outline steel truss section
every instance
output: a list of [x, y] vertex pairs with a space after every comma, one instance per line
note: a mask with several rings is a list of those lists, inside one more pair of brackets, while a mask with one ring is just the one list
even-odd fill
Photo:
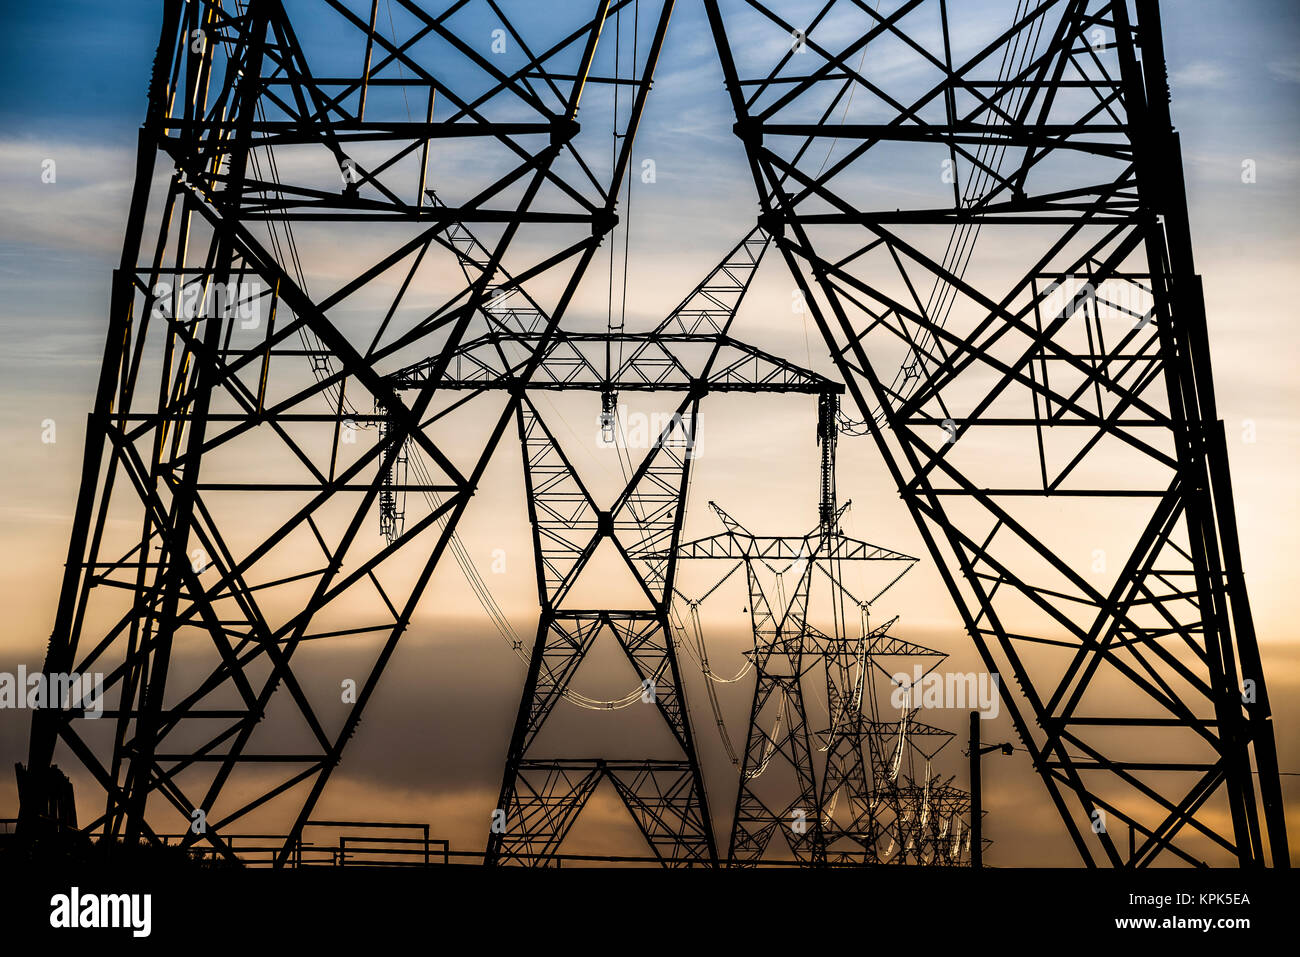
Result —
[[[189, 827], [185, 841], [238, 859], [223, 835], [263, 811], [288, 824], [281, 867], [335, 770], [490, 457], [521, 407], [522, 394], [492, 394], [485, 427], [468, 445], [451, 443], [432, 408], [452, 354], [486, 333], [483, 306], [502, 282], [545, 281], [552, 291], [515, 375], [527, 384], [600, 244], [617, 221], [614, 210], [673, 5], [672, 0], [639, 3], [648, 38], [635, 62], [619, 64], [608, 24], [633, 0], [570, 2], [538, 23], [527, 3], [393, 2], [380, 19], [378, 0], [166, 0], [120, 265], [114, 277], [103, 363], [87, 433], [82, 481], [46, 671], [104, 673], [109, 705], [98, 722], [73, 709], [41, 711], [33, 720], [22, 826], [36, 830], [51, 796], [37, 793], [60, 744], [105, 795], [104, 810], [81, 827], [134, 841]], [[414, 450], [428, 463], [429, 477], [417, 487], [440, 496], [440, 506], [382, 539], [363, 535], [391, 473]], [[299, 680], [304, 668], [336, 643], [365, 648], [368, 659], [352, 677], [355, 701]], [[615, 85], [630, 91], [631, 105], [612, 157], [607, 135], [581, 129], [589, 110], [606, 111]], [[462, 286], [447, 288], [468, 226], [482, 239], [480, 270]], [[429, 361], [421, 386], [399, 394], [387, 377], [418, 359]], [[431, 192], [430, 164], [456, 170], [455, 187]], [[506, 41], [489, 53], [485, 17]]]
[[[671, 621], [672, 596], [700, 402], [710, 393], [838, 394], [839, 385], [735, 339], [729, 331], [769, 241], [759, 228], [746, 235], [661, 323], [645, 333], [580, 334], [561, 330], [542, 346], [534, 329], [545, 314], [518, 286], [509, 283], [482, 307], [490, 332], [463, 344], [451, 358], [442, 382], [446, 391], [506, 392], [523, 396], [516, 413], [536, 565], [540, 616], [485, 859], [490, 864], [553, 866], [563, 841], [599, 783], [607, 779], [618, 792], [653, 854], [666, 866], [715, 865], [717, 854], [703, 777], [688, 714]], [[676, 758], [631, 757], [539, 758], [534, 741], [562, 696], [598, 710], [570, 687], [574, 674], [601, 635], [612, 636], [627, 657], [676, 745]], [[602, 419], [614, 439], [613, 411], [619, 392], [676, 393], [675, 407], [639, 463], [631, 461], [623, 488], [605, 508], [584, 482], [534, 398], [535, 394], [560, 391], [599, 394]], [[596, 555], [610, 544], [639, 589], [643, 604], [636, 608], [575, 608], [568, 599], [581, 578], [609, 574]], [[395, 389], [419, 389], [428, 378], [430, 362], [422, 360], [389, 376]], [[468, 275], [476, 272], [475, 236], [463, 229], [462, 265]], [[518, 374], [528, 355], [540, 355], [530, 379]], [[406, 489], [389, 475], [394, 500]]]
[[1004, 18], [953, 0], [824, 0], [811, 6], [778, 0], [704, 0], [761, 209], [760, 224], [772, 235], [845, 380], [861, 430], [871, 432], [989, 672], [1001, 675], [1005, 705], [1082, 861], [1137, 868], [1158, 862], [1288, 866], [1289, 860], [1269, 702], [1240, 561], [1223, 427], [1215, 405], [1201, 281], [1194, 266], [1178, 136], [1172, 125], [1157, 0], [1007, 0]]
[[[432, 2], [362, 0], [165, 0], [120, 264], [115, 272], [69, 552], [44, 671], [104, 675], [109, 705], [98, 722], [77, 706], [34, 713], [19, 827], [35, 832], [71, 805], [55, 750], [104, 795], [104, 813], [81, 818], [81, 830], [153, 842], [181, 821], [193, 843], [238, 860], [224, 834], [266, 813], [289, 821], [282, 866], [318, 803], [494, 452], [513, 425], [523, 451], [542, 613], [501, 788], [507, 827], [489, 840], [489, 860], [548, 864], [597, 785], [609, 781], [660, 861], [711, 864], [718, 858], [668, 620], [699, 401], [711, 391], [816, 393], [826, 413], [846, 390], [856, 410], [844, 429], [871, 433], [989, 671], [1065, 829], [1086, 864], [1289, 863], [1270, 707], [1241, 566], [1224, 434], [1214, 399], [1203, 293], [1195, 267], [1156, 0], [1006, 0], [1006, 24], [951, 0], [818, 0], [810, 20], [794, 0], [704, 0], [761, 210], [758, 225], [664, 323], [647, 334], [582, 335], [561, 325], [615, 214], [674, 0], [582, 0], [537, 10], [524, 0]], [[529, 753], [535, 735], [599, 631], [611, 632], [643, 679], [679, 753], [673, 758], [547, 758]], [[613, 503], [603, 508], [578, 477], [533, 398], [534, 390], [597, 390], [609, 418], [621, 390], [677, 393], [676, 413]], [[776, 245], [845, 382], [843, 387], [730, 337], [730, 323], [768, 243]], [[612, 544], [646, 598], [638, 609], [568, 608], [563, 600], [602, 543]], [[927, 776], [922, 804], [900, 797], [894, 836], [939, 856], [948, 839], [907, 809], [960, 806], [961, 794]], [[366, 649], [352, 702], [299, 678], [338, 643]], [[694, 542], [695, 556], [777, 560], [783, 544]], [[631, 101], [614, 146], [595, 122], [621, 88]], [[617, 17], [637, 10], [649, 42], [621, 58]], [[822, 539], [830, 541], [834, 471], [824, 468]], [[404, 509], [407, 493], [432, 496], [429, 510]], [[470, 406], [487, 426], [455, 427]], [[489, 19], [501, 48], [482, 48]], [[382, 536], [361, 534], [378, 513]]]
[[[907, 663], [921, 663], [925, 674], [935, 671], [946, 657], [944, 653], [891, 635], [897, 616], [855, 637], [826, 635], [811, 628], [812, 647], [825, 661], [829, 726], [818, 735], [824, 740], [825, 764], [818, 794], [826, 863], [957, 865], [965, 861], [960, 834], [970, 815], [969, 793], [933, 776], [929, 763], [954, 735], [917, 719], [922, 709], [906, 698], [899, 719], [886, 722], [873, 679], [905, 672]], [[914, 765], [918, 759], [926, 762], [920, 776]]]
[[[916, 558], [843, 536], [838, 527], [846, 506], [834, 507], [832, 479], [824, 483], [826, 520], [808, 535], [791, 537], [755, 536], [715, 503], [709, 503], [726, 530], [720, 535], [681, 544], [679, 558], [725, 560], [729, 567], [709, 595], [743, 566], [753, 642], [751, 657], [756, 678], [748, 722], [727, 862], [732, 867], [749, 867], [780, 856], [782, 842], [801, 864], [953, 863], [959, 855], [941, 847], [920, 822], [930, 823], [928, 762], [923, 800], [916, 803], [904, 759], [918, 752], [928, 761], [953, 735], [914, 720], [918, 708], [906, 708], [898, 722], [881, 721], [874, 683], [881, 658], [944, 658], [942, 654], [889, 635], [895, 618], [873, 629], [866, 628], [866, 610], [915, 564]], [[862, 610], [863, 633], [849, 638], [841, 610], [837, 608], [835, 633], [828, 635], [810, 623], [809, 596], [818, 572], [831, 582], [833, 606], [846, 602]], [[888, 569], [874, 594], [864, 601], [849, 595], [839, 578], [844, 560], [880, 562]], [[812, 726], [806, 700], [809, 681], [825, 681], [828, 727]], [[926, 750], [916, 739], [937, 736], [939, 745]], [[833, 452], [823, 464], [833, 471]]]

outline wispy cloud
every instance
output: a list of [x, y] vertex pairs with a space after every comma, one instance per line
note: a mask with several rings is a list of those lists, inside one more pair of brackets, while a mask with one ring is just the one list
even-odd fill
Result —
[[1189, 88], [1211, 88], [1223, 86], [1232, 78], [1230, 72], [1220, 64], [1205, 60], [1193, 62], [1173, 72], [1171, 82], [1175, 90]]
[[44, 247], [63, 252], [113, 252], [120, 249], [125, 212], [129, 203], [135, 160], [135, 151], [69, 141], [50, 141], [34, 139], [0, 139], [0, 187], [5, 197], [5, 216], [0, 229], [0, 241], [30, 247]]
[[1290, 83], [1300, 83], [1300, 57], [1291, 57], [1284, 59], [1272, 60], [1267, 63], [1268, 72], [1277, 80]]

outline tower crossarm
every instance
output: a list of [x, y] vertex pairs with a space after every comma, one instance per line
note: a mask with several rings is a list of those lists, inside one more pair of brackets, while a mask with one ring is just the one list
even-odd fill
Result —
[[678, 547], [678, 558], [691, 559], [763, 560], [773, 562], [793, 562], [803, 558], [830, 559], [839, 561], [854, 560], [894, 561], [912, 563], [916, 561], [914, 557], [860, 540], [843, 536], [833, 539], [828, 549], [812, 556], [812, 546], [815, 542], [815, 536], [759, 536], [728, 533], [721, 533], [684, 543]]
[[[530, 381], [529, 388], [539, 390], [688, 391], [803, 394], [814, 395], [842, 393], [842, 385], [739, 340], [716, 334], [657, 331], [648, 333], [562, 333], [553, 337]], [[542, 334], [498, 328], [467, 342], [453, 354], [439, 388], [454, 390], [507, 390], [516, 386], [525, 367], [535, 354]], [[435, 360], [430, 359], [411, 364], [388, 377], [395, 389], [419, 389], [436, 373]], [[603, 356], [608, 348], [631, 353], [610, 378], [603, 372]]]

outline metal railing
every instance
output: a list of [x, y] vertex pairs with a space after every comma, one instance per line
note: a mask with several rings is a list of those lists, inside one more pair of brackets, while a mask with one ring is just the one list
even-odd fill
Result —
[[[342, 831], [370, 831], [391, 830], [420, 832], [418, 837], [394, 836], [379, 834], [338, 833], [333, 841], [303, 840], [302, 832], [291, 846], [285, 863], [291, 867], [334, 866], [360, 866], [419, 867], [449, 863], [451, 854], [447, 840], [430, 838], [430, 825], [402, 822], [321, 821], [305, 822], [303, 833], [309, 828]], [[288, 836], [284, 834], [223, 833], [218, 837], [246, 866], [265, 867], [272, 866], [283, 851]], [[227, 859], [225, 852], [202, 837], [189, 833], [156, 835], [163, 846], [179, 846], [187, 843], [186, 852], [198, 860], [216, 862]]]
[[309, 821], [303, 827], [343, 829], [389, 829], [422, 831], [422, 837], [398, 837], [339, 834], [337, 849], [337, 866], [427, 866], [432, 863], [435, 850], [442, 864], [450, 862], [449, 843], [445, 840], [429, 838], [429, 824], [369, 822]]
[[[405, 822], [379, 822], [314, 820], [306, 822], [284, 861], [287, 868], [334, 867], [381, 867], [424, 868], [451, 864], [478, 865], [484, 864], [484, 850], [452, 850], [447, 840], [430, 838], [430, 825]], [[708, 867], [704, 862], [667, 862], [654, 856], [514, 853], [510, 858], [543, 862], [546, 867], [656, 867], [676, 863], [680, 866]], [[237, 856], [244, 867], [272, 867], [285, 849], [287, 834], [221, 833], [218, 839]], [[179, 847], [189, 841], [184, 851], [197, 860], [216, 863], [227, 859], [225, 853], [199, 834], [157, 834], [158, 841], [166, 847]], [[791, 860], [764, 860], [744, 863], [743, 868], [765, 868], [805, 867], [808, 863]], [[876, 867], [871, 861], [840, 858], [827, 863], [836, 868]], [[336, 832], [330, 840], [302, 840], [307, 830]], [[0, 819], [0, 837], [13, 834], [17, 819]], [[419, 836], [404, 836], [375, 833], [383, 831], [417, 832]]]

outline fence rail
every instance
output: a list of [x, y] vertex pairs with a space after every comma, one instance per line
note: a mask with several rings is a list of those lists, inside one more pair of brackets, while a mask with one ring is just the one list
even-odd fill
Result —
[[[219, 840], [247, 867], [272, 867], [289, 845], [283, 864], [291, 868], [330, 867], [389, 867], [412, 868], [485, 863], [483, 850], [451, 850], [448, 840], [431, 838], [428, 824], [397, 822], [309, 821], [291, 844], [284, 833], [220, 833]], [[696, 861], [676, 862], [648, 856], [567, 854], [553, 855], [521, 853], [512, 857], [545, 861], [546, 867], [621, 866], [708, 866]], [[211, 842], [219, 836], [184, 833], [155, 835], [160, 844], [181, 849], [196, 859], [215, 863], [227, 859], [225, 852]], [[765, 868], [806, 867], [808, 863], [795, 860], [761, 860], [743, 866]], [[863, 860], [846, 858], [827, 861], [831, 866], [852, 868], [879, 866]], [[17, 820], [0, 818], [0, 837], [13, 834]], [[418, 832], [419, 837], [378, 833], [383, 831]], [[307, 840], [302, 835], [310, 831], [312, 835], [321, 834], [321, 839]], [[93, 831], [89, 836], [98, 840], [102, 835]]]

